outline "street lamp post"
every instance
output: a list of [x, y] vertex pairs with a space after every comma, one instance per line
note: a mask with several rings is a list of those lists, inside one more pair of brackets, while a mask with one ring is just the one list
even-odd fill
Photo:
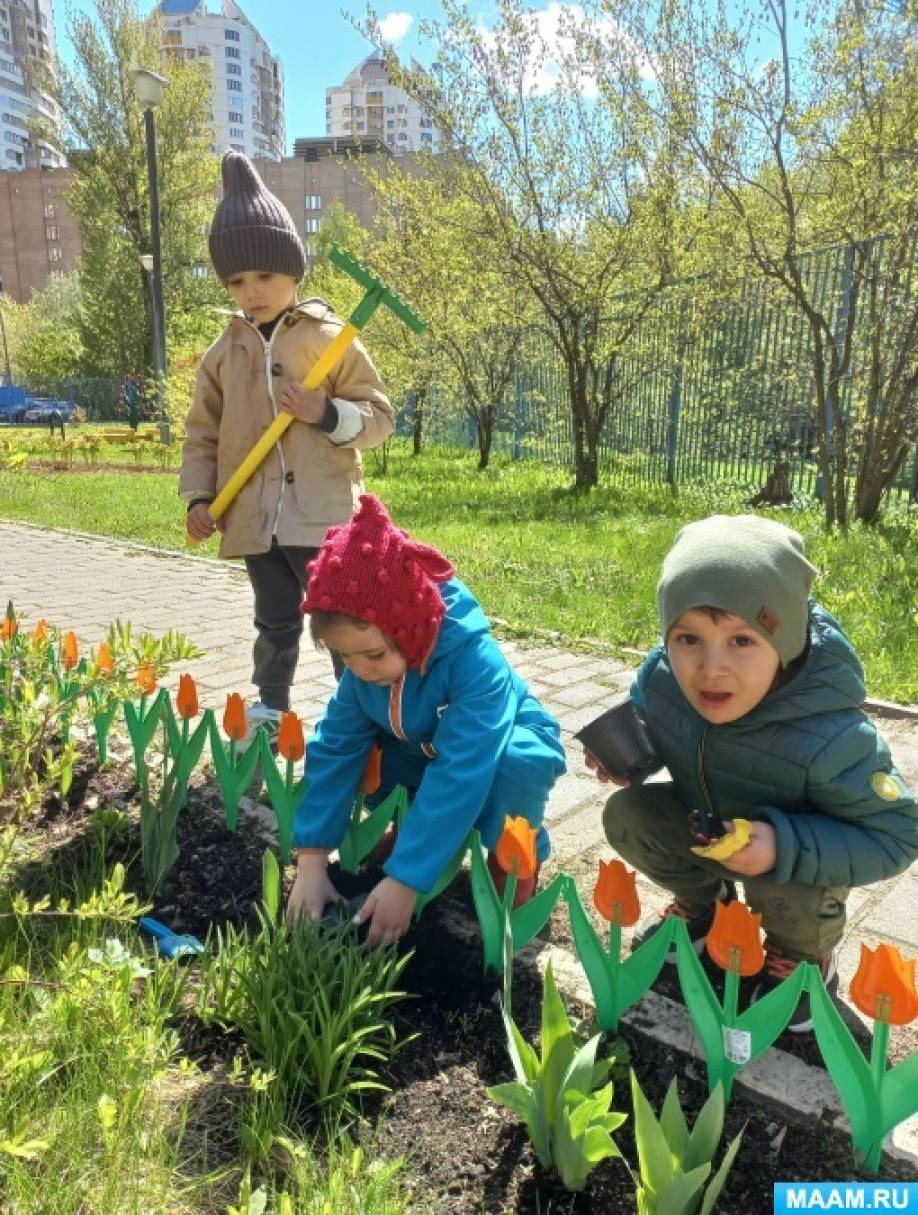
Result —
[[169, 84], [168, 79], [146, 68], [138, 67], [131, 70], [137, 98], [143, 108], [146, 140], [146, 153], [150, 202], [152, 254], [142, 256], [141, 261], [147, 270], [147, 258], [151, 261], [148, 273], [151, 288], [154, 372], [157, 388], [157, 408], [161, 441], [167, 445], [170, 441], [170, 431], [165, 399], [164, 380], [166, 365], [165, 332], [165, 315], [163, 291], [159, 194], [154, 110], [161, 104], [164, 90]]

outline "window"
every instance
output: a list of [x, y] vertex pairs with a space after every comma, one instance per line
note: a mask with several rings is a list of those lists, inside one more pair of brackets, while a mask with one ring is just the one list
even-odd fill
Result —
[[360, 106], [356, 106], [354, 109], [354, 113], [358, 116], [362, 116], [364, 113], [364, 107]]
[[51, 241], [58, 241], [60, 238], [60, 231], [58, 226], [46, 224], [45, 230], [46, 234], [46, 240]]
[[62, 259], [62, 249], [58, 246], [54, 246], [48, 249], [48, 258], [50, 263], [59, 263]]
[[240, 81], [232, 79], [228, 79], [226, 83], [227, 90], [241, 92], [243, 91], [242, 85]]
[[238, 42], [240, 38], [239, 32], [231, 29], [225, 29], [224, 34], [226, 40]]
[[395, 107], [393, 106], [387, 106], [386, 109], [387, 114], [394, 114], [395, 112]]
[[322, 195], [311, 194], [305, 196], [304, 204], [305, 210], [320, 210], [322, 207]]
[[395, 125], [395, 120], [388, 120], [386, 124], [387, 129], [394, 129]]
[[225, 65], [227, 76], [241, 76], [242, 72], [241, 66], [233, 63], [228, 63]]
[[365, 124], [362, 122], [358, 122], [356, 125], [356, 129], [360, 131], [366, 130], [365, 129]]
[[48, 220], [52, 220], [56, 218], [56, 208], [54, 203], [46, 203], [44, 207], [44, 218]]
[[244, 139], [245, 135], [244, 129], [232, 127], [229, 130], [230, 137], [236, 139]]
[[401, 114], [406, 112], [406, 106], [404, 105], [400, 105], [396, 108], [398, 109], [398, 113]]
[[231, 149], [244, 154], [246, 150], [244, 144], [238, 143], [231, 143]]
[[318, 218], [307, 218], [304, 223], [304, 232], [307, 234], [313, 234], [318, 233], [321, 225], [321, 220]]
[[242, 124], [244, 121], [244, 117], [243, 113], [235, 111], [230, 111], [228, 114], [228, 121], [233, 124]]
[[433, 133], [425, 131], [421, 133], [421, 140], [424, 142], [433, 142]]
[[241, 57], [241, 53], [239, 49], [235, 47], [227, 46], [225, 49], [225, 58], [240, 59]]

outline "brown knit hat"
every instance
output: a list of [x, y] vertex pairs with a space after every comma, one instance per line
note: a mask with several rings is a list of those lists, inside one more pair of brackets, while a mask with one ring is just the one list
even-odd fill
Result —
[[282, 202], [266, 188], [249, 160], [242, 153], [227, 151], [222, 159], [222, 178], [224, 195], [217, 207], [208, 236], [209, 251], [217, 276], [224, 282], [234, 275], [246, 271], [262, 271], [289, 275], [299, 282], [305, 274], [305, 251], [291, 216]]
[[396, 644], [410, 667], [422, 667], [433, 650], [446, 608], [438, 585], [454, 577], [453, 565], [436, 549], [412, 540], [406, 531], [395, 528], [382, 502], [373, 495], [363, 494], [357, 511], [347, 524], [329, 529], [316, 559], [309, 564], [310, 577], [302, 610], [305, 614], [320, 610], [344, 613], [376, 627]]

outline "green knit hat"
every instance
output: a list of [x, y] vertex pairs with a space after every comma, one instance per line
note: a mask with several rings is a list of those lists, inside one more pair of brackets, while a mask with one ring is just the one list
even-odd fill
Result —
[[752, 515], [730, 516], [716, 515], [683, 527], [665, 558], [658, 587], [658, 609], [665, 639], [676, 620], [686, 611], [703, 606], [715, 607], [741, 617], [777, 651], [783, 668], [801, 654], [807, 642], [809, 593], [816, 571], [805, 556], [803, 539], [797, 532], [779, 523]]

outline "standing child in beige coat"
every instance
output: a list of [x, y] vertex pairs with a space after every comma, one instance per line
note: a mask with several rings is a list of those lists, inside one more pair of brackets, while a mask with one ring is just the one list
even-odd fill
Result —
[[[328, 528], [349, 520], [363, 488], [359, 450], [379, 446], [394, 430], [394, 414], [376, 370], [363, 346], [355, 340], [319, 390], [307, 390], [301, 384], [312, 365], [343, 325], [328, 305], [318, 297], [297, 303], [297, 287], [305, 272], [305, 251], [288, 210], [266, 188], [245, 155], [227, 151], [222, 164], [224, 197], [217, 207], [209, 235], [209, 249], [214, 268], [238, 307], [225, 331], [204, 355], [187, 421], [178, 493], [188, 505], [187, 532], [196, 541], [221, 531], [220, 557], [244, 557], [255, 598], [254, 684], [259, 698], [248, 710], [250, 733], [260, 724], [275, 734], [282, 714], [289, 706], [303, 625], [300, 607], [308, 578], [307, 563], [314, 558]], [[217, 523], [210, 517], [208, 506], [280, 411], [297, 418]]]

